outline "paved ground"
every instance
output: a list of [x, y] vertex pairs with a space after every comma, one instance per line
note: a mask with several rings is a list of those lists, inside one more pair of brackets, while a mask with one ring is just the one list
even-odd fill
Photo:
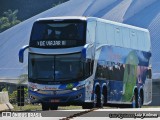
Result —
[[[134, 119], [135, 116], [137, 120], [138, 119], [141, 119], [145, 117], [145, 119], [151, 119], [147, 117], [150, 117], [158, 119], [157, 117], [159, 116], [160, 118], [160, 108], [141, 108], [139, 109], [100, 109], [89, 111], [91, 110], [78, 110], [80, 109], [74, 110], [69, 110], [47, 111], [39, 111], [25, 112], [19, 113], [21, 112], [15, 112], [17, 113], [11, 112], [11, 113], [13, 117], [0, 117], [0, 120], [20, 120], [22, 119], [21, 115], [22, 117], [23, 115], [23, 120], [32, 120], [30, 119], [39, 120], [60, 120], [58, 119], [65, 120], [67, 117], [67, 119], [76, 120], [86, 120], [84, 119], [90, 120], [105, 119], [105, 120], [110, 118], [111, 119], [110, 117], [113, 117], [114, 119], [118, 118], [116, 119], [124, 118], [128, 119], [130, 117]], [[36, 116], [38, 117], [33, 117]], [[42, 116], [44, 117], [39, 117]], [[18, 116], [20, 117], [17, 117]], [[48, 117], [49, 116], [51, 117]]]

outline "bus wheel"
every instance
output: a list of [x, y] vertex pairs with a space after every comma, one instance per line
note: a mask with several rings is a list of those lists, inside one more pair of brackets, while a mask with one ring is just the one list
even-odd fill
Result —
[[101, 96], [100, 108], [103, 108], [104, 102], [104, 95], [102, 93]]
[[83, 109], [89, 109], [96, 108], [98, 104], [97, 101], [97, 94], [95, 92], [94, 95], [93, 102], [91, 103], [84, 103], [82, 106]]
[[100, 91], [96, 91], [95, 95], [94, 106], [94, 107], [98, 108], [102, 107], [102, 98], [103, 98], [105, 97], [101, 97], [104, 95], [100, 95]]
[[141, 108], [142, 106], [142, 101], [141, 103], [142, 99], [141, 101], [141, 96], [139, 96], [138, 101], [138, 108]]
[[93, 108], [96, 108], [97, 106], [97, 94], [95, 92], [94, 97]]
[[141, 89], [138, 99], [138, 107], [141, 108], [143, 104], [143, 91]]
[[82, 105], [82, 109], [92, 109], [93, 107], [93, 103], [85, 103]]
[[45, 103], [42, 103], [42, 110], [44, 111], [49, 110], [49, 104]]
[[138, 92], [137, 89], [134, 93], [134, 95], [132, 99], [132, 108], [138, 108], [139, 106], [139, 101], [138, 103], [139, 99]]
[[103, 101], [104, 104], [102, 105], [106, 105], [107, 103], [107, 88], [106, 86], [103, 90], [103, 91], [104, 103]]
[[58, 109], [58, 105], [52, 104], [50, 104], [50, 110], [57, 110]]
[[93, 102], [91, 103], [84, 103], [82, 106], [83, 109], [88, 109], [97, 108], [101, 107], [101, 99], [103, 99], [99, 97], [101, 97], [99, 90], [97, 89], [94, 94]]
[[139, 100], [139, 108], [141, 108], [143, 104], [144, 98], [143, 90], [140, 91]]

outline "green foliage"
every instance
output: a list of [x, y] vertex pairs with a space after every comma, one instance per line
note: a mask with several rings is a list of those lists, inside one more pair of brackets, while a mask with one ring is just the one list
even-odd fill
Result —
[[8, 90], [5, 88], [2, 89], [3, 93], [4, 92]]
[[9, 99], [11, 104], [16, 104], [17, 102], [17, 91], [13, 91], [13, 93], [11, 94], [9, 94]]
[[18, 10], [12, 11], [13, 10], [9, 10], [5, 12], [4, 11], [4, 16], [0, 18], [0, 32], [2, 32], [11, 27], [21, 22], [21, 21], [17, 19], [17, 16]]
[[[11, 93], [8, 92], [9, 98], [10, 103], [13, 104], [17, 104], [17, 90], [16, 90]], [[24, 89], [24, 92], [25, 104], [28, 104], [29, 103], [28, 98], [28, 88], [26, 86]], [[3, 91], [7, 91], [6, 87], [1, 90]]]
[[28, 88], [24, 88], [24, 92], [25, 102], [28, 103]]
[[15, 104], [13, 104], [14, 110], [15, 111], [23, 110], [24, 111], [36, 111], [34, 110], [38, 111], [36, 110], [42, 110], [42, 108], [40, 104], [36, 104], [32, 105], [33, 104], [28, 104], [26, 105], [25, 103], [25, 107], [24, 105], [20, 110], [20, 107]]
[[[10, 95], [9, 93], [9, 99], [11, 104], [17, 104], [17, 91], [13, 91]], [[24, 88], [24, 92], [25, 104], [28, 104], [28, 88]]]
[[28, 75], [27, 74], [23, 74], [19, 76], [19, 84], [21, 84], [27, 81], [28, 79]]
[[11, 26], [11, 23], [9, 21], [7, 17], [1, 17], [0, 20], [0, 32], [1, 32], [7, 29]]

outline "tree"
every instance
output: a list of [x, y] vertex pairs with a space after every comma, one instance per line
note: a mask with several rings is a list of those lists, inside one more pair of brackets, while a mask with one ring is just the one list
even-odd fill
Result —
[[1, 32], [17, 24], [21, 22], [21, 21], [17, 19], [17, 16], [18, 10], [15, 10], [13, 11], [9, 9], [9, 10], [3, 13], [4, 15], [4, 16], [0, 18], [0, 32]]
[[3, 17], [1, 18], [0, 19], [0, 32], [1, 32], [9, 28], [11, 25], [7, 17]]

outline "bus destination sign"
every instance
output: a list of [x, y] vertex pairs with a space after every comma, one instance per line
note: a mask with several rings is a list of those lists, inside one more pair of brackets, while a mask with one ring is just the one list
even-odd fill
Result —
[[83, 44], [81, 41], [71, 40], [32, 40], [34, 41], [30, 41], [30, 47], [43, 48], [65, 48], [79, 46]]
[[52, 40], [48, 41], [37, 41], [37, 46], [41, 47], [45, 47], [50, 46], [48, 47], [57, 46], [65, 46], [66, 45], [66, 41], [55, 41]]

